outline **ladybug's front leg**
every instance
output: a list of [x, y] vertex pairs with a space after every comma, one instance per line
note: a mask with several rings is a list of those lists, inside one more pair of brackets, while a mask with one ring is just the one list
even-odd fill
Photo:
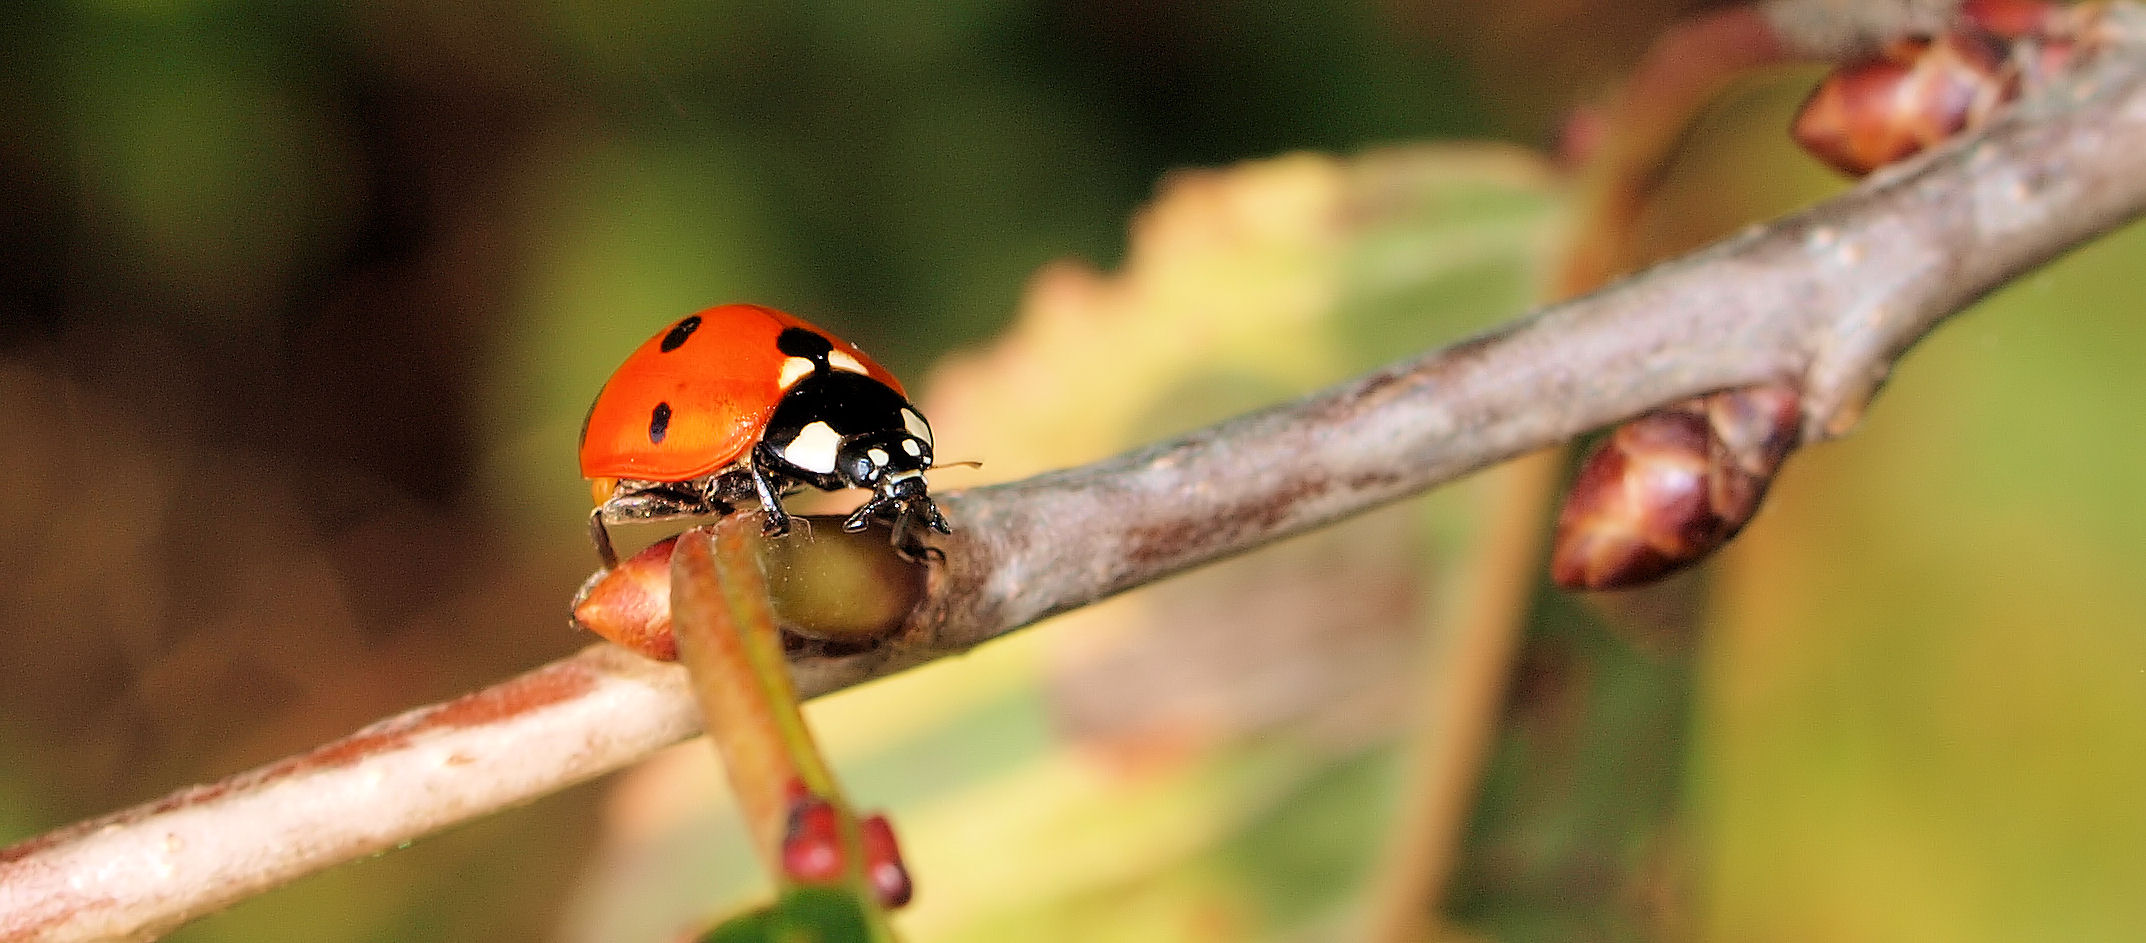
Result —
[[778, 537], [786, 535], [790, 529], [791, 518], [780, 503], [780, 490], [756, 454], [749, 463], [750, 473], [764, 512], [763, 537]]
[[937, 508], [927, 501], [925, 505], [927, 510], [920, 523], [918, 514], [906, 508], [896, 515], [891, 530], [890, 542], [897, 554], [907, 561], [913, 563], [941, 562], [946, 558], [943, 550], [925, 544], [918, 532], [919, 523], [925, 528], [943, 533], [951, 532]]

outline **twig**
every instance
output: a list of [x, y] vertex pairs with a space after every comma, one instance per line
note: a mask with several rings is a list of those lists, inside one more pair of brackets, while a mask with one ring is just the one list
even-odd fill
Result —
[[318, 749], [219, 782], [174, 793], [161, 801], [74, 825], [0, 851], [0, 941], [148, 939], [182, 922], [327, 866], [386, 850], [417, 836], [544, 795], [627, 764], [652, 750], [699, 732], [696, 710], [682, 671], [604, 644], [474, 694], [388, 719]]
[[[957, 533], [938, 542], [947, 555], [906, 629], [869, 652], [794, 661], [801, 694], [817, 695], [965, 650], [1022, 626], [1188, 568], [1301, 532], [1643, 411], [1707, 391], [1789, 379], [1803, 388], [1811, 439], [1847, 432], [1902, 352], [1950, 314], [2052, 258], [2146, 211], [2146, 54], [2131, 40], [2020, 108], [1988, 133], [1877, 177], [1843, 197], [1490, 333], [1302, 399], [1100, 463], [945, 498]], [[142, 938], [259, 890], [619, 767], [696, 729], [681, 673], [599, 647], [475, 695], [389, 721], [313, 753], [0, 851], [0, 941]], [[2129, 37], [2141, 35], [2137, 9], [2116, 12]]]

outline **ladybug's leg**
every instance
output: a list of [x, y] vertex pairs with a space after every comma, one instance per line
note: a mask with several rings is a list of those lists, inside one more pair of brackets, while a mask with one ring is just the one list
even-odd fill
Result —
[[891, 529], [890, 542], [898, 554], [906, 560], [917, 563], [943, 561], [945, 553], [937, 548], [925, 545], [918, 532], [918, 526], [944, 534], [952, 533], [942, 514], [927, 497], [919, 501], [904, 503], [894, 517]]
[[601, 560], [603, 569], [610, 570], [619, 564], [603, 518], [604, 507], [599, 506], [592, 510], [589, 519], [589, 529], [591, 538]]
[[925, 563], [941, 561], [945, 558], [942, 550], [924, 544], [917, 534], [914, 526], [914, 518], [909, 513], [901, 513], [895, 517], [891, 528], [890, 543], [897, 554], [903, 559], [912, 563]]
[[753, 482], [764, 512], [763, 536], [770, 537], [784, 536], [789, 532], [791, 519], [780, 503], [780, 491], [767, 470], [756, 459], [748, 462]]
[[921, 501], [922, 513], [929, 528], [943, 535], [950, 535], [952, 532], [949, 524], [935, 503], [926, 498]]
[[728, 511], [728, 505], [706, 492], [703, 482], [650, 482], [631, 481], [620, 484], [612, 495], [592, 511], [589, 522], [590, 537], [606, 570], [614, 568], [619, 562], [607, 529], [609, 524], [661, 521]]

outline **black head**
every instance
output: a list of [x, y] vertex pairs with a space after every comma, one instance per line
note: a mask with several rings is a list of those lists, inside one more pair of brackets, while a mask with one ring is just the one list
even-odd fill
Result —
[[852, 436], [843, 440], [837, 451], [836, 471], [850, 486], [862, 488], [893, 487], [898, 483], [921, 479], [921, 474], [932, 465], [932, 447], [927, 429], [922, 429], [923, 435], [904, 427], [897, 430], [883, 430]]
[[904, 424], [901, 428], [885, 428], [844, 438], [837, 451], [836, 472], [848, 486], [871, 489], [874, 495], [845, 520], [844, 529], [858, 531], [874, 518], [892, 519], [898, 545], [913, 539], [912, 528], [922, 526], [945, 533], [950, 529], [929, 496], [924, 472], [932, 466], [932, 444], [929, 428], [912, 407], [902, 409]]
[[866, 375], [831, 369], [810, 375], [797, 383], [782, 398], [763, 430], [762, 443], [780, 464], [777, 470], [825, 489], [848, 487], [873, 488], [891, 477], [901, 477], [929, 469], [932, 459], [932, 432], [920, 413], [893, 389]]
[[781, 400], [764, 430], [761, 449], [780, 475], [830, 490], [847, 487], [870, 489], [874, 495], [845, 521], [845, 530], [860, 530], [874, 519], [891, 519], [899, 541], [913, 539], [917, 526], [947, 533], [948, 525], [929, 497], [924, 473], [933, 465], [933, 440], [927, 421], [900, 393], [867, 375], [838, 369], [820, 369], [798, 382]]
[[931, 469], [931, 426], [910, 402], [878, 380], [841, 369], [825, 369], [799, 381], [776, 407], [762, 437], [762, 449], [780, 474], [823, 488], [869, 488], [872, 496], [840, 525], [848, 531], [861, 531], [873, 520], [892, 520], [896, 544], [909, 553], [918, 528], [950, 533], [925, 483], [925, 470]]
[[872, 489], [873, 495], [844, 521], [844, 530], [859, 531], [875, 518], [891, 519], [897, 548], [913, 556], [918, 526], [949, 534], [950, 527], [929, 496], [924, 471], [930, 467], [932, 458], [928, 429], [919, 430], [921, 435], [905, 430], [858, 437], [845, 443], [840, 456], [840, 473], [850, 485]]

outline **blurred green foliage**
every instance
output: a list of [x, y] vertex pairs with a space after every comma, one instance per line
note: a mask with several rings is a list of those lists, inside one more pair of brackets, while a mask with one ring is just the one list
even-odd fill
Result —
[[853, 894], [834, 888], [798, 887], [784, 892], [775, 904], [766, 909], [727, 920], [699, 938], [700, 943], [870, 943], [875, 939], [864, 914], [864, 906]]

